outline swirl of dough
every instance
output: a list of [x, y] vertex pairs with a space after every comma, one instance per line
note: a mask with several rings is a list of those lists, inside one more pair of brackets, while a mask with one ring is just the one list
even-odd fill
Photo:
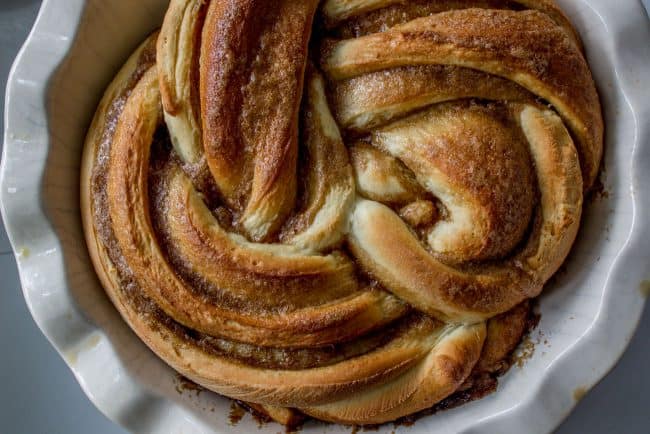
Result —
[[523, 336], [530, 308], [527, 300], [537, 296], [568, 255], [579, 229], [584, 194], [595, 182], [602, 153], [603, 127], [598, 96], [576, 31], [552, 0], [331, 0], [319, 1], [172, 0], [160, 32], [151, 35], [134, 53], [105, 92], [87, 136], [82, 165], [81, 194], [84, 227], [90, 254], [103, 286], [126, 321], [154, 352], [179, 372], [210, 390], [242, 401], [284, 423], [294, 421], [298, 411], [326, 421], [356, 424], [384, 423], [424, 409], [469, 386], [478, 375], [490, 375], [507, 365], [506, 358]]

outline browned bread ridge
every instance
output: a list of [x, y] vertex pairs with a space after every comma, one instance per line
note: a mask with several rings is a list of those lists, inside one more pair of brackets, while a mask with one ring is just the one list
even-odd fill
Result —
[[299, 412], [324, 420], [349, 424], [378, 424], [427, 409], [470, 384], [474, 375], [501, 371], [525, 330], [530, 304], [566, 258], [579, 229], [584, 195], [596, 181], [602, 153], [603, 126], [598, 95], [577, 33], [552, 0], [328, 0], [322, 1], [172, 0], [160, 32], [150, 36], [130, 58], [104, 94], [87, 137], [81, 173], [81, 197], [84, 228], [91, 257], [104, 288], [128, 324], [157, 355], [186, 377], [215, 392], [237, 399], [285, 424], [296, 423]]

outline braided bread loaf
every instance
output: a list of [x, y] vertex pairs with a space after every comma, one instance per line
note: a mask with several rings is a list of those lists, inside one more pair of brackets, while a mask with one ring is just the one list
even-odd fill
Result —
[[90, 254], [105, 289], [127, 322], [149, 347], [179, 372], [212, 391], [259, 406], [286, 423], [290, 407], [323, 420], [357, 424], [382, 423], [425, 409], [468, 385], [473, 375], [496, 370], [521, 339], [528, 313], [527, 299], [537, 296], [567, 256], [579, 227], [584, 193], [593, 185], [601, 160], [603, 128], [598, 96], [576, 32], [552, 0], [331, 0], [319, 1], [172, 0], [162, 28], [138, 48], [107, 90], [89, 130], [82, 166], [82, 211]]

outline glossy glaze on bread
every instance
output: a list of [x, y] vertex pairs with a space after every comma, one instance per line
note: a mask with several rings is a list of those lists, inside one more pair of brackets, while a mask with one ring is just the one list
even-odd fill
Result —
[[104, 287], [126, 321], [150, 348], [180, 373], [214, 392], [247, 402], [281, 421], [295, 420], [291, 408], [326, 421], [354, 424], [380, 424], [425, 409], [467, 386], [475, 376], [499, 371], [523, 334], [531, 298], [536, 297], [567, 256], [579, 229], [584, 193], [594, 184], [602, 153], [603, 124], [596, 90], [578, 37], [568, 20], [552, 1], [456, 0], [452, 1], [328, 0], [322, 1], [172, 0], [160, 33], [150, 36], [120, 71], [103, 98], [88, 134], [83, 160], [81, 185], [84, 226], [90, 253]]

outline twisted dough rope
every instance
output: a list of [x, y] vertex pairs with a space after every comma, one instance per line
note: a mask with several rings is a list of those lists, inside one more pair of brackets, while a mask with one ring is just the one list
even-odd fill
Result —
[[[82, 175], [82, 207], [90, 254], [107, 291], [131, 327], [158, 355], [183, 374], [217, 393], [267, 406], [269, 413], [289, 417], [275, 406], [296, 407], [320, 419], [349, 423], [381, 423], [427, 408], [456, 391], [474, 370], [488, 370], [503, 359], [521, 337], [527, 309], [514, 306], [537, 294], [566, 257], [579, 227], [583, 192], [595, 179], [601, 154], [602, 123], [597, 95], [574, 30], [551, 1], [518, 1], [524, 12], [509, 11], [507, 1], [402, 2], [398, 1], [324, 1], [324, 23], [344, 38], [324, 41], [320, 61], [329, 83], [305, 60], [317, 2], [280, 2], [173, 0], [159, 36], [154, 34], [131, 58], [108, 89], [88, 135]], [[163, 119], [175, 151], [166, 151], [157, 132]], [[375, 33], [380, 22], [392, 25], [387, 31]], [[344, 146], [339, 124], [351, 138]], [[553, 105], [557, 113], [541, 105], [540, 97]], [[297, 183], [298, 165], [305, 185]], [[340, 245], [345, 242], [354, 260]]]

